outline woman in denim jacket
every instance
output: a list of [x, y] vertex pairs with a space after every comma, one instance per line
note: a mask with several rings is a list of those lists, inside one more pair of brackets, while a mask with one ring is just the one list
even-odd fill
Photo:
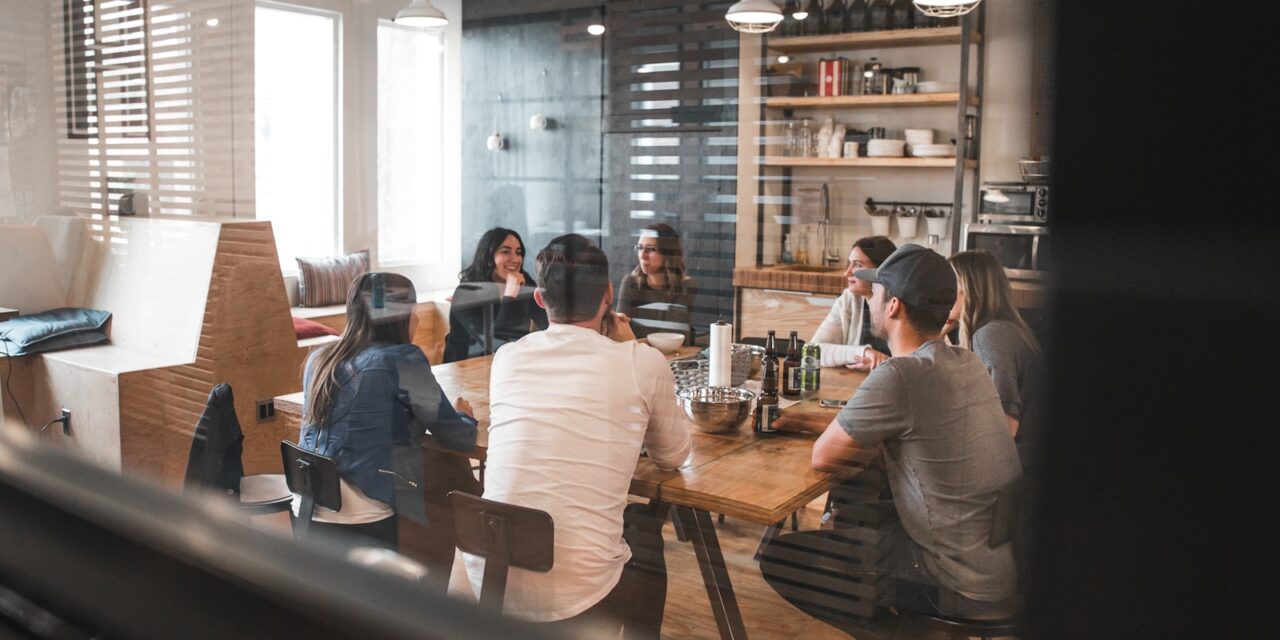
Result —
[[[435, 379], [424, 353], [411, 342], [418, 321], [412, 310], [417, 295], [409, 279], [392, 273], [365, 273], [351, 283], [347, 300], [347, 326], [339, 340], [311, 354], [304, 373], [304, 410], [300, 447], [335, 459], [341, 479], [342, 508], [338, 511], [315, 506], [313, 530], [328, 530], [364, 536], [366, 542], [393, 549], [397, 547], [397, 513], [425, 525], [421, 439], [427, 430], [446, 448], [469, 452], [475, 447], [476, 425], [470, 405], [461, 398], [451, 405]], [[301, 501], [295, 496], [295, 515]]]

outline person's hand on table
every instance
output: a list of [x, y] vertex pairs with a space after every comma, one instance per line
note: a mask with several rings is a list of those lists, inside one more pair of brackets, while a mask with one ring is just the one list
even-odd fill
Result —
[[831, 415], [826, 413], [798, 412], [786, 412], [773, 422], [773, 426], [780, 431], [796, 433], [822, 433], [831, 422]]
[[881, 353], [873, 349], [869, 348], [865, 350], [864, 355], [856, 360], [858, 361], [844, 365], [849, 369], [861, 372], [869, 372], [873, 370], [885, 361], [889, 359], [889, 355]]
[[627, 314], [610, 311], [607, 311], [602, 321], [602, 334], [617, 342], [623, 342], [636, 340], [636, 337], [630, 326], [630, 319]]
[[509, 272], [506, 277], [506, 282], [503, 294], [504, 297], [518, 297], [524, 284], [525, 280], [523, 273], [518, 271], [514, 272]]
[[470, 417], [474, 418], [474, 411], [472, 405], [462, 397], [458, 397], [453, 404], [455, 410]]

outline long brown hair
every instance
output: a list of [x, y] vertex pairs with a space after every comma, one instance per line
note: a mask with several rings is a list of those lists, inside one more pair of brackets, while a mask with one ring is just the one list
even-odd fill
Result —
[[[391, 273], [365, 273], [355, 279], [349, 287], [346, 312], [347, 324], [339, 340], [324, 347], [316, 357], [310, 372], [309, 389], [304, 400], [303, 424], [319, 425], [327, 417], [338, 392], [337, 370], [344, 363], [374, 343], [408, 344], [412, 341], [409, 327], [417, 292], [407, 277]], [[380, 279], [385, 292], [383, 306], [374, 308], [374, 289]]]
[[[683, 293], [687, 286], [686, 279], [686, 265], [684, 260], [681, 240], [679, 235], [673, 227], [664, 223], [655, 223], [650, 225], [641, 233], [640, 237], [656, 237], [658, 252], [663, 258], [663, 269], [667, 274], [663, 291], [667, 293]], [[630, 274], [637, 278], [645, 278], [643, 272], [638, 264]]]
[[964, 294], [964, 304], [960, 316], [960, 346], [972, 350], [972, 336], [978, 329], [995, 320], [1004, 320], [1014, 325], [1023, 340], [1038, 352], [1039, 345], [1030, 329], [1013, 304], [1010, 283], [1001, 265], [992, 254], [984, 250], [972, 250], [961, 252], [951, 257], [950, 261], [956, 273], [960, 289]]

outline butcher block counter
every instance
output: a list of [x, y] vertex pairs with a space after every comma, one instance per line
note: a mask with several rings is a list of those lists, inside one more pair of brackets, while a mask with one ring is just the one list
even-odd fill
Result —
[[764, 337], [769, 329], [776, 331], [780, 341], [785, 341], [790, 331], [797, 331], [802, 340], [808, 340], [829, 312], [832, 304], [847, 285], [843, 267], [824, 267], [813, 265], [775, 265], [735, 268], [733, 282], [735, 289], [735, 337]]

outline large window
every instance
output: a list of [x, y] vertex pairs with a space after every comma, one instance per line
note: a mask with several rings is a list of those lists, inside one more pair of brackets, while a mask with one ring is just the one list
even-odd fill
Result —
[[445, 191], [443, 159], [444, 155], [444, 38], [443, 34], [398, 26], [388, 21], [381, 21], [378, 27], [377, 176], [379, 262], [383, 264], [423, 264], [440, 262], [443, 258]]
[[258, 4], [255, 19], [255, 79], [256, 189], [258, 218], [272, 221], [282, 268], [287, 272], [296, 271], [294, 257], [335, 255], [339, 250], [341, 238], [340, 126], [340, 51], [341, 16], [335, 13], [274, 4]]

